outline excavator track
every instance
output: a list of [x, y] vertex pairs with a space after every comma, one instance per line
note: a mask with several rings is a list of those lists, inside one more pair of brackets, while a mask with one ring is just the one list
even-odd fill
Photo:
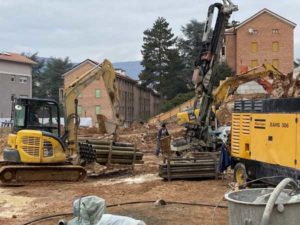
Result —
[[86, 178], [87, 174], [85, 169], [81, 166], [67, 165], [26, 165], [3, 165], [0, 169], [0, 180], [2, 185], [23, 185], [27, 183], [41, 181], [54, 181], [75, 182], [82, 181]]

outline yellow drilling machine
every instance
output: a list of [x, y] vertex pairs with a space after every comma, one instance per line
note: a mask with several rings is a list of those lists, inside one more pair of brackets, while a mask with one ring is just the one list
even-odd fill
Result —
[[266, 183], [275, 184], [279, 183], [284, 177], [293, 177], [296, 181], [300, 179], [300, 137], [299, 133], [300, 129], [299, 123], [300, 103], [300, 98], [287, 98], [283, 99], [273, 99], [253, 100], [235, 101], [234, 112], [232, 116], [231, 147], [232, 166], [234, 169], [234, 177], [239, 185], [244, 185], [248, 179], [259, 179], [265, 177], [262, 181]]

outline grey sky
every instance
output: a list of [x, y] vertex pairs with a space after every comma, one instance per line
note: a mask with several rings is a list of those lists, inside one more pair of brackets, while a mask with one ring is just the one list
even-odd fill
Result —
[[[40, 56], [51, 57], [49, 56], [62, 57], [69, 56], [74, 63], [88, 58], [99, 60], [107, 58], [114, 62], [121, 61], [140, 60], [142, 57], [140, 53], [144, 30], [151, 27], [157, 17], [162, 16], [166, 18], [176, 35], [181, 35], [180, 28], [192, 19], [205, 21], [208, 6], [216, 1], [210, 0], [154, 0], [148, 1], [132, 0], [13, 0], [0, 0], [0, 25], [1, 29], [0, 42], [0, 51], [23, 52], [39, 52]], [[300, 0], [279, 1], [275, 0], [232, 0], [239, 5], [239, 11], [232, 16], [233, 20], [243, 21], [263, 8], [267, 8], [300, 25], [300, 16], [299, 12]], [[300, 56], [300, 27], [296, 26], [295, 31], [295, 58]]]

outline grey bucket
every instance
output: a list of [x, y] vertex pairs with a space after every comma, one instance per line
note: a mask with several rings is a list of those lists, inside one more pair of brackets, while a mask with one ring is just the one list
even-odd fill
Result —
[[[284, 189], [287, 184], [290, 183], [293, 185], [294, 189], [296, 189], [296, 182], [289, 178], [285, 178], [275, 189], [271, 188], [248, 189], [227, 193], [225, 196], [226, 200], [228, 200], [229, 214], [229, 224], [232, 225], [300, 225], [300, 194], [294, 195], [289, 199], [280, 196], [289, 196], [293, 190], [289, 189]], [[268, 196], [267, 202], [261, 201], [257, 201], [258, 197], [262, 200], [264, 200], [264, 196]]]

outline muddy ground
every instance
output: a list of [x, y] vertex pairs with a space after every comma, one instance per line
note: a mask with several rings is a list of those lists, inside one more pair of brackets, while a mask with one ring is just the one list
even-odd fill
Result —
[[[108, 205], [134, 201], [154, 201], [158, 199], [163, 199], [166, 201], [173, 201], [195, 203], [202, 203], [217, 204], [222, 198], [224, 194], [228, 189], [228, 180], [209, 180], [175, 181], [169, 182], [161, 180], [156, 174], [158, 161], [160, 160], [148, 153], [145, 157], [146, 164], [137, 166], [134, 173], [130, 172], [107, 177], [88, 179], [84, 182], [80, 183], [35, 183], [19, 187], [0, 187], [0, 224], [13, 225], [20, 225], [37, 218], [49, 215], [72, 212], [72, 204], [73, 200], [82, 196], [91, 195], [96, 195], [106, 199]], [[186, 224], [208, 225], [212, 224], [219, 225], [228, 225], [227, 209], [217, 208], [214, 214], [214, 208], [199, 206], [194, 206], [175, 204], [163, 206], [157, 206], [152, 203], [142, 204], [119, 206], [108, 208], [108, 213], [130, 216], [145, 221], [147, 225], [188, 225]], [[62, 218], [71, 218], [63, 216], [48, 220], [32, 224], [48, 225], [57, 224], [58, 220]], [[211, 220], [215, 213], [215, 223]], [[227, 202], [221, 201], [222, 206]]]
[[[162, 159], [154, 156], [156, 128], [150, 129], [147, 127], [137, 127], [136, 132], [123, 132], [120, 137], [120, 140], [134, 142], [137, 140], [137, 145], [145, 153], [144, 158], [145, 164], [136, 166], [134, 171], [129, 170], [123, 173], [106, 176], [102, 176], [95, 178], [89, 178], [85, 181], [80, 183], [64, 183], [46, 182], [34, 183], [18, 187], [6, 187], [0, 186], [0, 224], [11, 225], [21, 225], [37, 218], [55, 214], [72, 213], [72, 202], [77, 198], [88, 195], [96, 195], [103, 198], [107, 201], [107, 205], [116, 204], [127, 202], [164, 200], [188, 203], [195, 203], [214, 204], [228, 205], [222, 199], [224, 195], [229, 189], [228, 187], [229, 179], [219, 180], [210, 179], [204, 180], [192, 180], [188, 181], [180, 180], [169, 182], [163, 180], [157, 175], [158, 169], [158, 165]], [[164, 206], [158, 206], [152, 203], [143, 203], [139, 204], [112, 207], [107, 209], [107, 213], [129, 216], [145, 221], [147, 225], [188, 225], [192, 224], [203, 225], [228, 225], [228, 220], [227, 209], [199, 206], [195, 206], [179, 204], [172, 204]], [[53, 219], [41, 221], [33, 224], [46, 225], [56, 225], [59, 219], [70, 219], [71, 217], [61, 216]], [[174, 136], [181, 132], [176, 126], [169, 130]], [[4, 147], [6, 138], [2, 132], [2, 139], [0, 144]]]

